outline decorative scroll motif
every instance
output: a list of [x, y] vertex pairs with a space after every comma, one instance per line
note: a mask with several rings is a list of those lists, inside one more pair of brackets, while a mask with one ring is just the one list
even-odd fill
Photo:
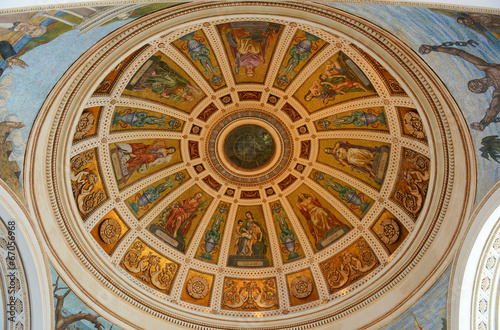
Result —
[[100, 205], [107, 199], [102, 181], [99, 173], [96, 156], [96, 149], [92, 149], [74, 156], [70, 161], [70, 166], [71, 170], [70, 175], [72, 190], [80, 215], [85, 219]]
[[139, 140], [126, 141], [109, 145], [111, 159], [119, 190], [155, 172], [172, 165], [181, 162], [180, 144], [180, 140], [153, 139]]
[[291, 285], [291, 290], [293, 295], [297, 298], [302, 299], [307, 297], [312, 293], [313, 289], [313, 284], [312, 280], [308, 277], [303, 275], [297, 277], [292, 280]]
[[145, 45], [135, 52], [131, 54], [127, 57], [121, 62], [102, 80], [100, 84], [94, 92], [95, 93], [109, 93], [117, 80], [118, 76], [125, 70], [123, 70], [127, 65], [129, 63], [139, 55], [144, 49], [148, 47], [148, 45]]
[[188, 141], [188, 149], [191, 161], [193, 159], [201, 158], [200, 157], [199, 150], [198, 145], [199, 145], [198, 141]]
[[319, 195], [315, 195], [311, 189], [305, 185], [301, 185], [287, 197], [294, 210], [297, 217], [300, 221], [315, 251], [319, 251], [339, 239], [352, 229], [352, 225], [345, 219], [343, 215], [336, 210], [323, 198]]
[[186, 289], [188, 293], [192, 298], [197, 299], [202, 299], [206, 297], [210, 290], [208, 281], [204, 278], [200, 276], [194, 276], [187, 282]]
[[260, 101], [260, 100], [262, 93], [263, 92], [251, 91], [244, 91], [242, 92], [238, 92], [238, 96], [241, 102], [242, 101], [251, 101], [249, 100], [256, 101]]
[[229, 278], [225, 278], [224, 285], [224, 290], [222, 298], [222, 308], [226, 309], [254, 311], [262, 310], [277, 309], [279, 308], [279, 301], [276, 284], [276, 279], [272, 278], [249, 280], [245, 280]]
[[156, 130], [178, 131], [182, 131], [185, 122], [176, 118], [153, 111], [134, 108], [116, 107], [114, 112], [113, 119], [110, 129], [111, 132], [129, 130], [145, 129]]
[[347, 101], [362, 97], [378, 95], [370, 81], [358, 66], [343, 52], [339, 52], [332, 57], [327, 61], [312, 74], [297, 91], [293, 96], [311, 113], [321, 109]]
[[107, 219], [106, 219], [101, 223], [99, 233], [102, 240], [107, 244], [112, 244], [117, 242], [121, 234], [121, 226], [115, 219], [109, 218]]
[[307, 141], [301, 141], [301, 148], [299, 157], [305, 159], [309, 159], [311, 148], [311, 141], [309, 140], [305, 140]]
[[356, 242], [340, 253], [325, 261], [320, 264], [321, 270], [327, 284], [330, 295], [331, 294], [344, 288], [363, 278], [377, 267], [380, 263], [372, 250], [368, 244], [363, 238], [359, 238]]
[[325, 41], [307, 32], [298, 29], [293, 39], [293, 42], [287, 51], [287, 55], [284, 59], [277, 78], [274, 85], [275, 86], [281, 89], [285, 89], [298, 72], [302, 69], [309, 60], [313, 58], [315, 54], [327, 44]]
[[268, 98], [267, 103], [273, 105], [273, 106], [277, 104], [277, 103], [280, 99], [280, 98], [274, 95], [270, 94]]
[[172, 174], [140, 191], [129, 197], [125, 201], [128, 206], [139, 219], [168, 194], [188, 180], [191, 176], [184, 170], [177, 173]]
[[301, 245], [297, 239], [292, 226], [288, 217], [279, 201], [270, 203], [270, 207], [272, 212], [272, 216], [274, 221], [276, 232], [283, 246], [280, 250], [284, 264], [296, 259], [303, 258], [304, 256]]
[[399, 227], [397, 223], [394, 219], [384, 219], [380, 224], [378, 230], [378, 234], [382, 241], [387, 244], [392, 244], [396, 242], [399, 237], [400, 233]]
[[235, 82], [238, 83], [252, 82], [257, 83], [263, 83], [265, 79], [268, 67], [270, 65], [275, 46], [280, 35], [283, 29], [283, 25], [262, 21], [239, 21], [223, 24], [217, 26], [220, 37], [223, 41], [229, 61], [235, 76]]
[[212, 197], [207, 194], [196, 185], [189, 189], [178, 197], [165, 208], [151, 223], [147, 229], [165, 242], [182, 252], [185, 252], [187, 247], [191, 240], [197, 227], [207, 208], [212, 201]]
[[417, 217], [421, 210], [428, 190], [430, 175], [430, 160], [425, 156], [412, 150], [403, 148], [403, 158], [401, 168], [392, 198], [407, 211], [414, 216]]
[[217, 60], [213, 53], [212, 49], [207, 41], [207, 38], [202, 30], [197, 30], [186, 35], [171, 43], [186, 55], [202, 74], [215, 90], [225, 86], [225, 82], [220, 72]]
[[178, 270], [178, 265], [172, 261], [162, 256], [147, 246], [137, 238], [126, 253], [120, 264], [126, 271], [149, 286], [165, 293], [170, 294], [171, 287]]
[[225, 95], [221, 97], [220, 98], [221, 102], [225, 105], [231, 104], [233, 102], [232, 99], [231, 94], [226, 94], [228, 95]]
[[421, 117], [415, 109], [403, 107], [397, 107], [398, 112], [400, 116], [401, 121], [404, 134], [427, 143], [427, 136], [423, 124]]
[[214, 103], [210, 103], [197, 117], [197, 119], [199, 119], [205, 122], [209, 119], [211, 115], [212, 115], [219, 110], [218, 109], [215, 105]]
[[325, 173], [315, 170], [313, 170], [310, 175], [313, 180], [317, 182], [336, 197], [338, 198], [356, 214], [360, 219], [365, 214], [374, 201], [370, 197], [359, 191], [354, 189], [343, 182]]
[[279, 188], [283, 191], [284, 190], [292, 184], [298, 179], [290, 173], [285, 179], [278, 183]]
[[372, 108], [368, 108], [354, 111], [349, 111], [326, 117], [322, 119], [315, 121], [316, 130], [320, 131], [340, 129], [369, 129], [389, 131], [386, 120], [384, 109], [383, 107], [376, 107]]
[[243, 191], [242, 189], [240, 197], [242, 199], [259, 199], [260, 197], [260, 193], [258, 190], [252, 191]]
[[213, 263], [217, 263], [220, 251], [219, 241], [221, 238], [221, 233], [223, 233], [227, 219], [228, 213], [230, 208], [230, 204], [224, 202], [220, 202], [219, 206], [213, 215], [210, 222], [207, 230], [205, 233], [203, 240], [198, 249], [196, 256], [198, 259]]
[[301, 119], [302, 119], [302, 117], [289, 103], [285, 103], [285, 105], [280, 109], [293, 121], [291, 122], [295, 122]]
[[88, 108], [83, 111], [78, 122], [74, 136], [73, 141], [77, 141], [87, 137], [93, 136], [96, 134], [98, 122], [98, 118], [102, 107], [91, 107], [93, 108]]
[[122, 94], [143, 98], [162, 103], [188, 113], [192, 110], [205, 95], [203, 92], [178, 64], [161, 52], [158, 52], [147, 60], [135, 73], [130, 80]]
[[219, 191], [220, 187], [221, 189], [222, 184], [221, 184], [212, 177], [212, 176], [209, 175], [202, 179], [206, 184], [216, 191]]
[[371, 141], [350, 139], [346, 140], [328, 139], [319, 141], [318, 161], [355, 177], [369, 184], [375, 188], [380, 189], [386, 173], [389, 162], [390, 148], [388, 144]]

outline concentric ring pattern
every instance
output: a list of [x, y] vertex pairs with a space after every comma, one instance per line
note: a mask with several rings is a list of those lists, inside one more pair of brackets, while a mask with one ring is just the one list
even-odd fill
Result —
[[381, 64], [351, 40], [308, 24], [294, 22], [286, 18], [232, 16], [187, 24], [140, 45], [110, 66], [96, 83], [96, 89], [80, 108], [81, 114], [74, 133], [69, 162], [69, 177], [74, 203], [87, 239], [129, 286], [190, 311], [210, 313], [221, 318], [288, 315], [316, 308], [363, 288], [403, 252], [411, 235], [424, 222], [419, 217], [428, 204], [426, 200], [433, 171], [426, 120], [409, 90], [394, 77], [392, 69]]

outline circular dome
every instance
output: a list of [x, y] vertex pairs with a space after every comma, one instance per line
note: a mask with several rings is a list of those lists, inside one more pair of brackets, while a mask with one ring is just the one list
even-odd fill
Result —
[[[148, 15], [108, 36], [75, 63], [52, 92], [35, 125], [33, 138], [45, 142], [32, 147], [29, 160], [45, 170], [44, 184], [30, 180], [30, 208], [53, 213], [55, 221], [38, 222], [48, 240], [56, 265], [72, 274], [71, 282], [87, 297], [106, 297], [101, 301], [85, 301], [110, 319], [132, 327], [160, 327], [165, 320], [184, 326], [200, 328], [238, 328], [243, 321], [253, 328], [305, 328], [338, 321], [357, 329], [378, 323], [426, 288], [427, 276], [443, 265], [454, 238], [446, 229], [471, 207], [469, 198], [455, 183], [455, 177], [470, 177], [467, 167], [456, 169], [455, 159], [469, 159], [469, 150], [451, 99], [424, 64], [392, 36], [365, 21], [322, 6], [263, 2], [259, 3], [191, 3]], [[389, 289], [402, 282], [412, 295], [400, 294]], [[423, 273], [413, 271], [418, 263], [425, 263], [429, 270]], [[379, 299], [385, 306], [376, 310], [369, 304]], [[449, 210], [450, 195], [458, 204]], [[361, 310], [366, 317], [356, 317]]]

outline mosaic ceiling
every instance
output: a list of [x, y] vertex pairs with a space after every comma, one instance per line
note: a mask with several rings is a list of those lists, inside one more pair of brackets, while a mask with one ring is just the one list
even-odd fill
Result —
[[74, 109], [78, 114], [70, 129], [72, 140], [66, 160], [65, 184], [71, 200], [68, 207], [74, 216], [73, 226], [113, 272], [127, 283], [123, 289], [151, 296], [183, 310], [209, 314], [226, 321], [235, 318], [289, 316], [318, 308], [364, 289], [377, 277], [385, 276], [389, 265], [412, 249], [419, 229], [429, 225], [421, 215], [429, 210], [430, 185], [436, 169], [427, 122], [413, 91], [395, 77], [394, 69], [376, 60], [361, 44], [315, 25], [284, 18], [253, 18], [233, 16], [190, 23], [140, 43], [110, 62]]

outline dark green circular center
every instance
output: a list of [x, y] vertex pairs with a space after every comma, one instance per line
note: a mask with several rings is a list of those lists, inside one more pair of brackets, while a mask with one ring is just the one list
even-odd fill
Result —
[[256, 125], [243, 125], [232, 130], [228, 135], [225, 141], [224, 148], [226, 156], [234, 165], [243, 169], [255, 169], [267, 164], [274, 154], [275, 148], [274, 142], [268, 131], [261, 127]]

